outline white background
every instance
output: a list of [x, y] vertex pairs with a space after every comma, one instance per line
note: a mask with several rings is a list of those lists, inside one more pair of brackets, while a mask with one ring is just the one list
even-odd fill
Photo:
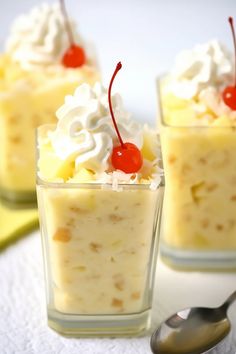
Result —
[[[198, 43], [202, 43], [214, 38], [218, 38], [233, 49], [231, 34], [227, 20], [228, 16], [235, 16], [236, 23], [236, 0], [231, 0], [66, 0], [68, 11], [77, 22], [80, 34], [85, 38], [93, 41], [96, 46], [105, 86], [107, 85], [117, 62], [121, 60], [123, 64], [123, 68], [116, 80], [114, 89], [122, 94], [126, 106], [136, 119], [155, 124], [156, 108], [155, 77], [159, 74], [169, 69], [173, 63], [175, 55], [182, 49], [191, 48]], [[7, 35], [12, 21], [20, 13], [29, 11], [34, 5], [42, 3], [38, 0], [0, 0], [0, 37], [3, 42]]]

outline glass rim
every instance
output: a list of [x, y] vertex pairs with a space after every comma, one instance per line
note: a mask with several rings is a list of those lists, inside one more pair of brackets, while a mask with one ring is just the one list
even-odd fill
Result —
[[129, 184], [125, 183], [118, 183], [117, 185], [117, 189], [113, 188], [113, 184], [111, 183], [92, 182], [88, 183], [88, 182], [84, 183], [72, 182], [60, 182], [46, 181], [41, 178], [37, 175], [36, 182], [37, 187], [43, 187], [53, 189], [84, 189], [105, 190], [112, 191], [116, 192], [122, 190], [149, 190], [153, 192], [157, 191], [160, 187], [164, 187], [164, 180], [163, 176], [160, 176], [160, 183], [155, 189], [149, 188], [151, 187], [151, 183], [144, 184], [136, 183]]
[[[79, 182], [57, 182], [45, 180], [39, 176], [38, 159], [39, 161], [39, 147], [38, 145], [39, 131], [44, 129], [45, 130], [48, 128], [52, 128], [56, 126], [56, 124], [44, 124], [36, 128], [36, 187], [42, 187], [54, 189], [96, 189], [113, 191], [126, 190], [144, 190], [157, 191], [161, 187], [165, 186], [165, 182], [164, 175], [160, 175], [160, 183], [155, 189], [151, 188], [152, 182], [148, 183], [117, 183], [117, 189], [113, 187], [113, 182], [108, 182], [104, 183], [95, 181], [83, 183]], [[156, 135], [159, 135], [158, 131]]]
[[174, 125], [166, 122], [164, 118], [163, 107], [161, 100], [161, 86], [160, 84], [162, 79], [166, 76], [167, 76], [167, 73], [166, 73], [159, 75], [156, 79], [157, 93], [157, 97], [159, 112], [160, 122], [162, 126], [168, 128], [172, 128], [186, 130], [194, 129], [201, 130], [206, 130], [210, 129], [219, 130], [223, 130], [221, 129], [227, 130], [236, 131], [236, 126], [222, 126], [202, 125]]

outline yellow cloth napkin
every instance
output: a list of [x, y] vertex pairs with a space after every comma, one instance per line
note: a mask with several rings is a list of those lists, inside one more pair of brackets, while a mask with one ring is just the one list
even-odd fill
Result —
[[6, 246], [7, 244], [33, 229], [38, 225], [38, 211], [35, 206], [35, 208], [26, 207], [17, 209], [13, 207], [4, 204], [0, 200], [0, 249]]

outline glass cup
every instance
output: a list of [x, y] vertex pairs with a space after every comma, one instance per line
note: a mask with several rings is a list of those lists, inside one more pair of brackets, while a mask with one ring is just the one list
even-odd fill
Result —
[[[118, 190], [114, 190], [110, 184], [92, 183], [55, 183], [42, 180], [38, 170], [37, 181], [37, 191], [43, 248], [46, 279], [48, 319], [49, 326], [62, 334], [82, 336], [98, 336], [135, 335], [146, 331], [149, 326], [159, 235], [160, 218], [162, 207], [163, 183], [155, 190], [150, 189], [150, 185], [133, 184], [120, 185]], [[39, 128], [39, 137], [44, 134], [46, 128]]]
[[47, 71], [47, 70], [27, 72], [23, 71], [20, 67], [13, 63], [5, 65], [1, 55], [0, 56], [0, 74], [4, 74], [3, 76], [0, 99], [0, 193], [3, 199], [14, 202], [21, 203], [36, 202], [35, 179], [36, 174], [35, 167], [35, 130], [39, 125], [56, 123], [55, 111], [62, 105], [66, 94], [71, 94], [79, 84], [84, 82], [93, 83], [100, 79], [97, 69], [88, 67], [86, 68], [76, 69], [73, 75], [65, 70]]
[[[168, 124], [166, 120], [168, 109], [163, 102], [162, 95], [161, 78], [158, 82], [160, 130], [166, 184], [163, 211], [161, 254], [164, 261], [174, 267], [189, 269], [230, 269], [236, 268], [236, 162], [235, 156], [236, 146], [236, 136], [235, 127], [223, 126], [176, 126]], [[180, 107], [178, 114], [187, 113]]]

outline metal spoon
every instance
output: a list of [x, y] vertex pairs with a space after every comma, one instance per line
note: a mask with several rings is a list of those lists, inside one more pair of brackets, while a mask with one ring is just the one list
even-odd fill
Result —
[[236, 299], [236, 290], [219, 308], [189, 308], [175, 314], [168, 319], [152, 334], [150, 343], [153, 354], [201, 354], [213, 348], [229, 334], [231, 327], [231, 325], [227, 316], [227, 311], [229, 307]]

